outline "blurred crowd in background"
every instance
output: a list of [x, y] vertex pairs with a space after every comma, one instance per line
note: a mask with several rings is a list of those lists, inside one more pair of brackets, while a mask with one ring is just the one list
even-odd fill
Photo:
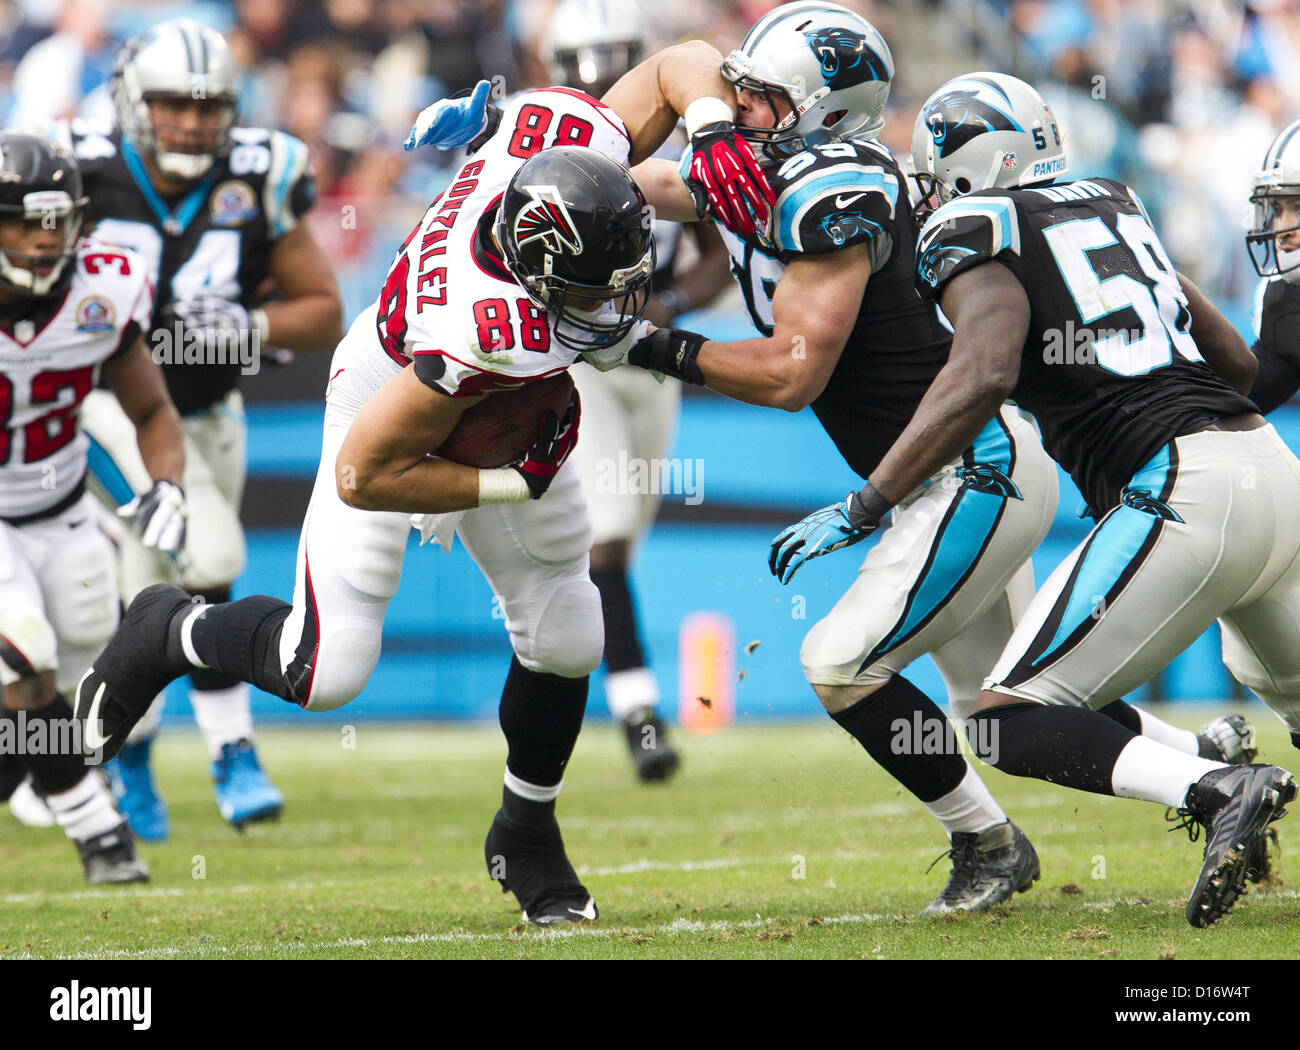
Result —
[[[6, 126], [32, 127], [71, 115], [112, 119], [107, 87], [117, 46], [160, 19], [191, 16], [226, 33], [244, 72], [241, 122], [284, 129], [307, 142], [313, 156], [321, 199], [312, 221], [315, 233], [337, 264], [349, 315], [372, 300], [395, 246], [448, 176], [446, 153], [404, 154], [399, 146], [421, 106], [495, 77], [507, 92], [551, 82], [538, 50], [555, 0], [0, 0], [0, 113]], [[1064, 127], [1072, 174], [1120, 177], [1141, 191], [1177, 264], [1227, 306], [1248, 300], [1256, 281], [1242, 242], [1252, 178], [1274, 133], [1300, 114], [1300, 0], [936, 0], [848, 3], [876, 24], [893, 48], [898, 72], [883, 141], [906, 155], [917, 106], [945, 77], [983, 67], [1012, 72], [1036, 83], [1051, 100]], [[699, 35], [726, 53], [775, 0], [642, 0], [658, 47]]]

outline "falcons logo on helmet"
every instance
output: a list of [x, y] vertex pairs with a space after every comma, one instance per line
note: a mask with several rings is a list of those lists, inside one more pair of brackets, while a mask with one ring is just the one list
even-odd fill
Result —
[[515, 240], [520, 249], [534, 240], [540, 240], [548, 252], [558, 254], [566, 251], [579, 256], [583, 250], [582, 240], [556, 186], [523, 186], [533, 199], [522, 207], [517, 214], [514, 225]]

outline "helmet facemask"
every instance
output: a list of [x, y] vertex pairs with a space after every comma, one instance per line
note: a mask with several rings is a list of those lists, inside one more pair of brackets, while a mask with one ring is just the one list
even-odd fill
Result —
[[562, 346], [582, 352], [596, 351], [617, 343], [628, 335], [648, 304], [656, 261], [654, 241], [651, 237], [640, 260], [628, 267], [613, 271], [607, 284], [593, 284], [568, 278], [552, 271], [554, 255], [545, 255], [541, 274], [534, 272], [521, 258], [507, 223], [499, 221], [495, 230], [507, 267], [535, 303], [551, 316], [553, 335]]
[[[83, 212], [88, 198], [75, 198], [65, 190], [42, 190], [25, 194], [22, 208], [0, 208], [0, 222], [39, 222], [43, 228], [57, 230], [61, 235], [61, 247], [56, 253], [36, 255], [7, 248], [0, 248], [0, 287], [26, 297], [46, 297], [57, 289], [75, 255], [81, 235]], [[37, 267], [51, 266], [49, 273], [38, 274]]]
[[[1264, 278], [1280, 276], [1289, 283], [1300, 283], [1300, 247], [1289, 251], [1282, 248], [1278, 242], [1280, 236], [1293, 233], [1300, 235], [1300, 185], [1284, 185], [1275, 183], [1267, 186], [1258, 185], [1250, 200], [1254, 210], [1253, 226], [1246, 236], [1247, 247], [1257, 273]], [[1290, 210], [1295, 217], [1295, 224], [1279, 228], [1281, 210], [1278, 205], [1283, 201], [1292, 202]]]

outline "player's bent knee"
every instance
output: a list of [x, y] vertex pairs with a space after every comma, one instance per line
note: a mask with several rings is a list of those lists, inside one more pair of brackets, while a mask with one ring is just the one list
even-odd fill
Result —
[[311, 711], [327, 711], [343, 706], [354, 699], [363, 691], [379, 660], [381, 645], [380, 632], [371, 625], [347, 626], [327, 631], [322, 636], [307, 698], [304, 708]]
[[520, 661], [531, 670], [577, 679], [590, 674], [599, 666], [603, 656], [604, 630], [599, 592], [587, 577], [564, 579], [553, 585], [538, 616], [531, 639], [513, 639]]
[[6, 615], [0, 614], [0, 684], [9, 685], [57, 668], [57, 639], [53, 628], [44, 618], [32, 613], [21, 613]]

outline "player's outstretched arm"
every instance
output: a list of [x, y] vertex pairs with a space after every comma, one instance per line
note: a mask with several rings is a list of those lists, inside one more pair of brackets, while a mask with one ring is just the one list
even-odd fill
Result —
[[1191, 335], [1206, 362], [1219, 376], [1240, 393], [1246, 394], [1250, 391], [1258, 370], [1258, 362], [1237, 330], [1188, 278], [1179, 273], [1179, 281], [1188, 300], [1191, 314]]
[[924, 396], [911, 421], [869, 477], [869, 485], [892, 506], [967, 448], [1016, 386], [1030, 315], [1029, 299], [1011, 271], [999, 263], [985, 262], [949, 280], [944, 288], [940, 305], [955, 329], [948, 361]]
[[654, 210], [655, 218], [673, 222], [697, 223], [702, 217], [695, 198], [686, 185], [676, 163], [662, 158], [651, 158], [631, 168], [630, 173], [641, 189], [648, 203]]
[[328, 259], [305, 223], [299, 222], [292, 230], [277, 240], [271, 250], [270, 271], [283, 300], [265, 304], [263, 308], [267, 323], [267, 344], [305, 353], [332, 350], [342, 338], [342, 303], [333, 271]]
[[153, 481], [169, 481], [180, 487], [185, 465], [184, 441], [179, 415], [170, 397], [162, 370], [152, 358], [141, 335], [131, 349], [107, 362], [103, 367], [103, 377], [137, 431], [137, 441], [145, 468]]
[[669, 373], [689, 382], [703, 383], [718, 392], [749, 403], [799, 412], [817, 398], [827, 383], [851, 334], [871, 271], [865, 243], [828, 254], [796, 257], [786, 268], [773, 299], [774, 332], [771, 336], [728, 342], [704, 341], [695, 354], [676, 355], [671, 361], [646, 358], [644, 351], [654, 342], [654, 335], [631, 348], [628, 363]]

